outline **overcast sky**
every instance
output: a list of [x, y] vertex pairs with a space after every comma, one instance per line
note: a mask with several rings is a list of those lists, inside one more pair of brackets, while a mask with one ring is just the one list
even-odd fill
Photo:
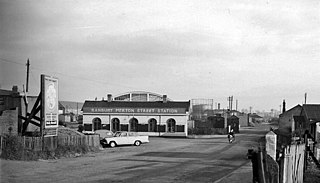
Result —
[[39, 95], [40, 74], [52, 75], [59, 78], [59, 94], [60, 100], [78, 101], [82, 102], [87, 99], [102, 98], [108, 93], [115, 95], [126, 92], [139, 90], [168, 95], [171, 99], [180, 101], [198, 98], [208, 98], [220, 103], [223, 108], [227, 107], [227, 97], [233, 95], [239, 102], [239, 109], [253, 107], [253, 110], [269, 110], [273, 108], [279, 110], [283, 99], [286, 99], [288, 108], [304, 102], [304, 93], [308, 92], [308, 103], [320, 103], [320, 1], [316, 0], [215, 0], [178, 0], [174, 1], [156, 0], [136, 0], [126, 1], [112, 0], [38, 1], [32, 0], [10, 1], [0, 0], [0, 88], [11, 89], [13, 85], [18, 85], [20, 90], [26, 81], [26, 60], [30, 58], [30, 80], [29, 91], [30, 95]]

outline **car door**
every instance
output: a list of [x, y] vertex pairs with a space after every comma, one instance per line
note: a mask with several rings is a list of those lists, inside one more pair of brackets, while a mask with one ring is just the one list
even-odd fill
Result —
[[118, 137], [117, 142], [118, 145], [124, 145], [128, 144], [128, 136], [127, 132], [121, 132], [120, 137]]

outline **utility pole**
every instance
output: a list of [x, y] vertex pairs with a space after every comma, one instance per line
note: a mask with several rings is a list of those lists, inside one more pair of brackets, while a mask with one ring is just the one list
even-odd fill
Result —
[[[29, 69], [30, 63], [28, 58], [27, 62], [26, 67], [27, 65], [26, 81], [26, 90], [24, 89], [24, 85], [23, 88], [24, 94], [25, 96], [24, 95], [25, 99], [25, 117], [28, 118], [28, 102], [27, 95], [28, 91], [29, 79]], [[21, 135], [23, 135], [22, 133], [23, 127], [23, 123], [21, 123]]]
[[231, 106], [230, 111], [232, 111], [233, 103], [233, 96], [231, 96]]
[[307, 102], [307, 93], [305, 93], [305, 100], [304, 104], [308, 103]]
[[30, 67], [29, 58], [27, 61], [26, 67], [27, 65], [27, 71], [26, 84], [26, 92], [28, 92], [29, 78], [29, 65]]
[[238, 111], [238, 100], [236, 100], [236, 111]]

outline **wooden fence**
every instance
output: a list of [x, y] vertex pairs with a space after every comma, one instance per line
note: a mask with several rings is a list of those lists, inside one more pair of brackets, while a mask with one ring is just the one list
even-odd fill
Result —
[[267, 152], [265, 147], [268, 146], [268, 139], [260, 142], [259, 151], [251, 153], [252, 164], [253, 168], [253, 178], [254, 178], [253, 182], [266, 183], [303, 183], [303, 176], [305, 163], [306, 159], [305, 144], [300, 142], [299, 143], [295, 142], [285, 145], [283, 148], [279, 149], [279, 144], [277, 147], [277, 153], [276, 157], [269, 156], [274, 153]]
[[[58, 145], [77, 146], [81, 146], [83, 145], [89, 147], [94, 147], [96, 148], [100, 146], [99, 135], [87, 135], [79, 136], [73, 135], [75, 136], [63, 136], [41, 137], [34, 137], [18, 136], [16, 137], [18, 142], [22, 145], [24, 149], [27, 149], [37, 151], [41, 151], [43, 147], [48, 150], [52, 150], [56, 149]], [[3, 148], [4, 149], [6, 145], [6, 138], [2, 136], [0, 136], [0, 155]]]
[[284, 150], [284, 157], [282, 158], [280, 163], [281, 167], [280, 182], [287, 183], [303, 183], [303, 177], [305, 158], [305, 144], [290, 144], [292, 145], [287, 145]]

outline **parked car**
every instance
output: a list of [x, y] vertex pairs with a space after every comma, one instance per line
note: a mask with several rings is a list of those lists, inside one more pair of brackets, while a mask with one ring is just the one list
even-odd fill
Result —
[[114, 136], [113, 132], [108, 130], [102, 129], [98, 130], [97, 129], [94, 133], [94, 134], [98, 134], [100, 136], [100, 140], [101, 140], [107, 137], [113, 137]]
[[114, 147], [120, 145], [132, 145], [139, 146], [143, 143], [148, 143], [149, 141], [149, 137], [147, 136], [141, 136], [137, 134], [139, 133], [133, 132], [119, 131], [115, 133], [113, 137], [106, 137], [100, 141], [100, 142], [103, 147], [107, 146]]

